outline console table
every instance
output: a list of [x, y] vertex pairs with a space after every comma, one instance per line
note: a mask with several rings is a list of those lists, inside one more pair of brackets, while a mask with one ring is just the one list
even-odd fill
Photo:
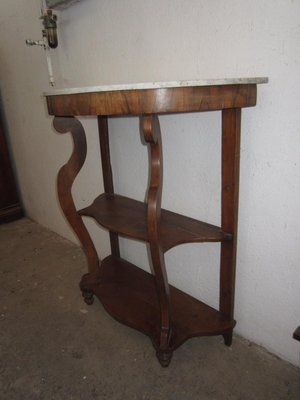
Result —
[[[189, 338], [197, 336], [223, 335], [225, 344], [231, 346], [233, 329], [236, 323], [233, 317], [237, 232], [241, 108], [255, 106], [256, 100], [257, 84], [267, 82], [267, 78], [247, 78], [240, 79], [189, 81], [107, 86], [60, 90], [45, 93], [49, 114], [54, 116], [54, 127], [58, 133], [71, 133], [75, 145], [70, 160], [59, 170], [57, 183], [59, 202], [66, 218], [76, 234], [87, 258], [88, 272], [81, 279], [80, 286], [85, 302], [91, 305], [95, 294], [109, 313], [118, 321], [142, 332], [151, 338], [159, 361], [162, 366], [168, 366], [174, 350]], [[215, 226], [161, 208], [162, 182], [162, 150], [159, 114], [202, 112], [220, 109], [222, 116], [222, 164], [221, 227]], [[109, 144], [108, 118], [115, 116], [140, 116], [141, 131], [149, 148], [150, 176], [146, 202], [141, 202], [114, 193]], [[177, 245], [194, 242], [221, 242], [219, 310], [215, 309], [169, 285], [164, 258], [166, 252]], [[104, 192], [97, 197], [90, 206], [80, 210], [76, 210], [71, 191], [72, 185], [85, 161], [87, 152], [85, 132], [76, 116], [97, 116], [98, 120], [104, 188]], [[119, 235], [148, 243], [151, 257], [152, 275], [121, 258], [118, 239]], [[82, 216], [94, 218], [98, 223], [109, 231], [112, 254], [101, 261], [83, 221]]]

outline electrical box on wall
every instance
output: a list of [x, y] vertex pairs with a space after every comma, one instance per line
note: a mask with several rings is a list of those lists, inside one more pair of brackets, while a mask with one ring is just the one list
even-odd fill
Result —
[[46, 0], [46, 4], [47, 8], [52, 9], [63, 9], [68, 7], [74, 3], [75, 3], [82, 0]]

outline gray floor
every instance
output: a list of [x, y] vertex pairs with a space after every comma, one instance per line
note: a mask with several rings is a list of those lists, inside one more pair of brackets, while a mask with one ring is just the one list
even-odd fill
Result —
[[109, 317], [97, 301], [91, 306], [84, 305], [78, 287], [78, 282], [85, 269], [85, 260], [80, 249], [73, 244], [27, 219], [0, 226], [0, 328], [0, 400], [13, 399], [71, 399], [132, 399], [171, 400], [208, 399], [256, 399], [300, 399], [300, 370], [276, 358], [236, 336], [232, 348], [226, 348], [219, 337], [191, 339], [176, 351], [168, 369], [160, 368], [149, 339], [143, 335], [118, 323]]

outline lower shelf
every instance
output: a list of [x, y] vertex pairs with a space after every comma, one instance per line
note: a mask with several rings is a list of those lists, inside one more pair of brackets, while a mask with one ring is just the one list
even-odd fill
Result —
[[[95, 280], [88, 274], [82, 278], [81, 286], [92, 290], [99, 299], [108, 313], [120, 322], [142, 332], [151, 338], [155, 347], [159, 347], [160, 310], [156, 292], [154, 277], [150, 274], [122, 259], [109, 256], [103, 260]], [[172, 334], [170, 342], [170, 350], [174, 350], [190, 337], [200, 336], [219, 335], [228, 333], [235, 326], [235, 321], [226, 319], [220, 312], [170, 285], [170, 297], [172, 313]]]

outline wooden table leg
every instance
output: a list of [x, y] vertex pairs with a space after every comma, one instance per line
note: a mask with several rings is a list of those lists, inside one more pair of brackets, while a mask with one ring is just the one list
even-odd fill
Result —
[[157, 291], [161, 312], [161, 321], [159, 347], [157, 350], [157, 356], [161, 365], [165, 367], [169, 365], [172, 356], [172, 352], [169, 348], [169, 343], [171, 331], [171, 322], [169, 292], [169, 287], [165, 265], [163, 252], [161, 248], [159, 237], [159, 228], [161, 209], [162, 181], [162, 159], [161, 136], [158, 117], [154, 115], [142, 117], [141, 123], [145, 141], [149, 143], [150, 151], [150, 179], [147, 200], [147, 214], [148, 238], [150, 246], [151, 258], [154, 272]]
[[[235, 272], [236, 256], [237, 234], [238, 208], [239, 176], [240, 140], [241, 109], [224, 109], [222, 112], [222, 208], [221, 212], [222, 226], [223, 230], [233, 235], [232, 241], [222, 242], [221, 247], [220, 280], [220, 310], [228, 320], [233, 320], [234, 306]], [[224, 339], [226, 345], [230, 346], [232, 342], [232, 329], [223, 335]]]
[[[87, 149], [86, 140], [84, 130], [80, 122], [75, 117], [55, 117], [53, 124], [57, 132], [62, 133], [71, 132], [74, 144], [74, 148], [71, 156], [69, 160], [60, 170], [58, 174], [57, 181], [58, 198], [63, 212], [66, 218], [79, 240], [88, 261], [89, 281], [95, 281], [99, 264], [98, 256], [96, 250], [89, 234], [82, 220], [81, 216], [77, 213], [71, 192], [73, 183], [80, 170], [85, 162]], [[90, 287], [88, 287], [81, 283], [81, 289], [85, 300], [87, 304], [91, 304], [93, 301], [93, 293]]]
[[[101, 155], [102, 169], [103, 175], [104, 189], [106, 193], [110, 194], [114, 193], [113, 181], [113, 177], [111, 164], [109, 143], [109, 139], [108, 120], [106, 116], [98, 116], [98, 126], [100, 143]], [[118, 234], [110, 231], [109, 233], [110, 237], [111, 251], [113, 256], [120, 257], [119, 239]]]

